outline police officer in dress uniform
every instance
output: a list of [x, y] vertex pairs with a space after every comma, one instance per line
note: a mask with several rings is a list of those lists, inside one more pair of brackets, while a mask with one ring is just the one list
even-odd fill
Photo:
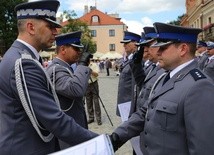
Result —
[[154, 47], [159, 47], [158, 56], [159, 66], [170, 72], [157, 81], [148, 100], [146, 108], [145, 106], [131, 116], [128, 121], [125, 122], [114, 131], [110, 136], [115, 150], [132, 137], [140, 134], [141, 139], [140, 140], [142, 150], [144, 155], [172, 155], [185, 155], [200, 154], [207, 155], [214, 154], [214, 148], [212, 144], [214, 137], [212, 133], [214, 126], [213, 120], [209, 118], [214, 117], [213, 110], [214, 106], [213, 102], [214, 84], [201, 70], [197, 69], [197, 62], [194, 58], [196, 49], [197, 36], [201, 31], [201, 29], [183, 27], [160, 23], [154, 23], [154, 26], [158, 35], [157, 39], [157, 43], [153, 44]]
[[17, 154], [31, 154], [42, 155], [51, 153], [57, 151], [59, 148], [57, 144], [58, 138], [71, 145], [77, 144], [88, 140], [98, 135], [85, 129], [76, 123], [73, 118], [67, 115], [60, 109], [58, 99], [50, 81], [49, 77], [38, 60], [40, 60], [39, 53], [40, 50], [51, 47], [55, 39], [57, 32], [56, 28], [61, 27], [56, 21], [56, 13], [60, 4], [59, 1], [53, 0], [41, 0], [43, 1], [38, 1], [23, 3], [16, 6], [15, 10], [17, 14], [18, 24], [18, 29], [19, 33], [17, 38], [5, 54], [0, 66], [0, 72], [5, 73], [0, 75], [0, 146], [0, 155]]
[[144, 47], [144, 53], [148, 53], [147, 56], [148, 54], [148, 61], [146, 65], [144, 65], [144, 71], [147, 76], [153, 67], [152, 63], [153, 64], [157, 62], [155, 62], [151, 61], [152, 57], [150, 51], [149, 53], [150, 48], [150, 46], [154, 41], [157, 36], [156, 32], [155, 31], [154, 27], [149, 27], [147, 26], [143, 28], [144, 32], [145, 32], [145, 36], [144, 40], [140, 43], [141, 44], [139, 45]]
[[[142, 62], [144, 67], [144, 71], [148, 70], [146, 69], [149, 68], [152, 64], [153, 63], [149, 60], [149, 56], [148, 51], [147, 49], [146, 51], [143, 45], [142, 42], [145, 42], [143, 41], [147, 38], [145, 38], [145, 34], [146, 33], [142, 32], [141, 37], [141, 39], [138, 45], [140, 49], [140, 47], [143, 46], [143, 49], [142, 47], [143, 53], [143, 61]], [[145, 73], [146, 75], [146, 72]]]
[[148, 99], [149, 95], [153, 85], [158, 78], [166, 71], [160, 67], [159, 64], [158, 59], [158, 55], [157, 53], [159, 49], [159, 47], [152, 47], [151, 45], [155, 43], [155, 38], [157, 37], [157, 33], [155, 31], [154, 27], [143, 27], [145, 34], [146, 37], [144, 41], [140, 43], [142, 47], [143, 46], [144, 46], [144, 50], [147, 50], [148, 52], [148, 58], [151, 63], [152, 61], [152, 63], [151, 67], [147, 68], [150, 70], [148, 71], [144, 71], [147, 72], [146, 76], [142, 84], [141, 90], [138, 97], [136, 105], [137, 105], [137, 109], [141, 108], [145, 103]]
[[[120, 72], [118, 88], [117, 106], [117, 110], [116, 112], [117, 116], [120, 116], [118, 105], [127, 102], [131, 103], [130, 104], [130, 110], [128, 115], [130, 116], [134, 111], [135, 113], [135, 108], [136, 106], [134, 101], [137, 93], [137, 86], [140, 84], [141, 78], [140, 81], [138, 80], [142, 73], [141, 70], [137, 69], [134, 71], [137, 76], [135, 80], [134, 77], [132, 73], [132, 69], [131, 69], [134, 64], [133, 58], [133, 54], [137, 51], [137, 47], [136, 43], [137, 43], [140, 41], [141, 37], [140, 35], [130, 32], [125, 31], [123, 41], [120, 42], [124, 44], [124, 46], [126, 57], [120, 67]], [[136, 63], [135, 68], [141, 67], [142, 66], [141, 62], [142, 60], [142, 56], [141, 59], [139, 62], [140, 63]], [[135, 81], [139, 81], [139, 83], [135, 83]], [[135, 152], [132, 153], [135, 154]]]
[[[144, 27], [145, 36], [143, 40], [139, 43], [139, 46], [142, 47], [143, 45], [144, 52], [146, 51], [148, 56], [148, 60], [153, 63], [152, 64], [151, 67], [146, 68], [142, 66], [146, 75], [146, 77], [141, 77], [142, 80], [143, 78], [142, 86], [141, 86], [137, 97], [135, 101], [136, 108], [135, 111], [136, 111], [145, 104], [148, 99], [149, 95], [153, 85], [158, 78], [158, 77], [164, 73], [164, 69], [160, 68], [158, 61], [158, 57], [157, 52], [159, 48], [160, 47], [150, 47], [155, 41], [156, 36], [157, 38], [157, 34], [155, 31], [154, 27]], [[138, 155], [142, 154], [142, 152], [140, 150], [140, 143], [139, 136], [136, 137], [131, 139], [132, 145], [135, 149]], [[133, 71], [134, 77], [135, 75]], [[131, 68], [134, 69], [134, 68], [135, 67]], [[134, 140], [135, 142], [135, 143], [133, 142]]]
[[[120, 115], [118, 107], [119, 104], [127, 102], [131, 102], [134, 90], [135, 81], [134, 80], [131, 69], [130, 65], [129, 65], [132, 60], [133, 54], [137, 49], [136, 43], [140, 41], [141, 36], [137, 34], [130, 32], [125, 31], [123, 41], [120, 42], [124, 44], [125, 54], [126, 52], [126, 57], [120, 67], [120, 72], [118, 88], [117, 104], [117, 108], [116, 112], [117, 116], [121, 116]], [[135, 105], [130, 105], [133, 106]]]
[[[87, 129], [88, 128], [86, 115], [84, 105], [83, 98], [86, 91], [88, 85], [88, 81], [92, 70], [88, 67], [89, 61], [90, 53], [86, 52], [82, 53], [83, 46], [80, 41], [81, 37], [81, 31], [77, 31], [73, 32], [56, 36], [56, 50], [57, 56], [52, 61], [51, 65], [48, 66], [47, 71], [55, 88], [57, 95], [59, 99], [61, 108], [65, 113], [73, 118], [78, 124]], [[62, 149], [72, 146], [68, 144], [60, 141], [60, 148]], [[76, 67], [75, 71], [71, 68], [71, 64], [78, 62], [80, 61]], [[83, 60], [86, 63], [82, 63]]]
[[206, 42], [199, 40], [197, 43], [197, 53], [199, 54], [196, 58], [198, 62], [198, 65], [201, 70], [203, 70], [203, 68], [205, 64], [205, 63], [207, 60], [209, 56], [208, 57], [207, 50], [207, 46]]
[[212, 77], [213, 82], [214, 80], [214, 42], [211, 42], [211, 41], [207, 43], [207, 53], [209, 57], [208, 56], [207, 60], [204, 65], [203, 70], [211, 79]]

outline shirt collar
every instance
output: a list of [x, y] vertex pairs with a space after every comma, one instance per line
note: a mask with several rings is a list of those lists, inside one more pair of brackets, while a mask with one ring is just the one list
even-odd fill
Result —
[[177, 67], [171, 71], [170, 72], [170, 78], [174, 76], [175, 74], [188, 65], [195, 60], [193, 59]]
[[212, 60], [214, 59], [214, 55], [211, 56], [207, 59]]
[[132, 53], [128, 56], [128, 60], [132, 59], [133, 57], [133, 53]]
[[200, 52], [200, 56], [202, 56], [206, 53], [208, 52], [206, 50], [204, 51], [201, 53]]
[[66, 64], [66, 65], [70, 66], [72, 65], [70, 65], [65, 61], [58, 57], [55, 58], [58, 59]]

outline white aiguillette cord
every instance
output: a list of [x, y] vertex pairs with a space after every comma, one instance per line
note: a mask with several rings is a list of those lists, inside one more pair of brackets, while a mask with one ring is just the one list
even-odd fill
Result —
[[[60, 64], [55, 64], [57, 65], [54, 65], [52, 70], [53, 72], [52, 71], [53, 75], [53, 79], [52, 82], [54, 90], [55, 90], [55, 86], [56, 76], [56, 66]], [[63, 112], [67, 112], [68, 111], [73, 107], [75, 100], [74, 98], [71, 104], [67, 109], [63, 109], [61, 108]], [[72, 76], [72, 72], [67, 68], [63, 66], [61, 67], [63, 67], [67, 70], [70, 75], [71, 76]]]
[[160, 75], [153, 85], [150, 92], [149, 97], [150, 99], [152, 95], [154, 90], [160, 81], [166, 74], [167, 73], [164, 73]]
[[[42, 130], [46, 130], [40, 125], [35, 115], [33, 107], [31, 101], [27, 86], [23, 69], [22, 62], [23, 59], [27, 59], [35, 62], [44, 72], [46, 76], [47, 81], [47, 85], [50, 86], [51, 90], [52, 93], [55, 101], [61, 111], [59, 101], [55, 91], [52, 85], [50, 78], [43, 68], [39, 61], [36, 60], [31, 57], [31, 55], [27, 54], [23, 54], [22, 53], [21, 58], [17, 59], [15, 63], [15, 75], [16, 85], [18, 92], [19, 97], [21, 101], [22, 105], [32, 124], [34, 128], [40, 137], [44, 142], [49, 142], [53, 139], [54, 135], [51, 133], [50, 133], [46, 136], [41, 133], [40, 129]], [[24, 88], [23, 86], [24, 83]], [[49, 90], [49, 87], [48, 88]]]

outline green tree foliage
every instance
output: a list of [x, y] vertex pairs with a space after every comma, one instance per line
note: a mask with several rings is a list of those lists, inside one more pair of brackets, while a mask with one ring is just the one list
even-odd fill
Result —
[[6, 51], [11, 45], [16, 38], [18, 33], [17, 26], [16, 12], [14, 10], [15, 6], [20, 3], [25, 2], [27, 2], [27, 0], [0, 0], [0, 36], [0, 55], [3, 55]]
[[184, 14], [180, 16], [178, 16], [177, 20], [171, 21], [167, 24], [178, 25], [179, 26], [181, 22], [181, 21], [185, 14]]
[[93, 54], [94, 53], [96, 52], [96, 43], [92, 40], [91, 33], [89, 29], [87, 24], [86, 23], [82, 21], [77, 18], [77, 14], [73, 11], [64, 11], [61, 15], [60, 19], [61, 18], [62, 19], [64, 18], [68, 23], [64, 26], [63, 27], [60, 31], [60, 33], [64, 33], [78, 31], [82, 31], [82, 36], [81, 41], [83, 45], [89, 44], [89, 52]]

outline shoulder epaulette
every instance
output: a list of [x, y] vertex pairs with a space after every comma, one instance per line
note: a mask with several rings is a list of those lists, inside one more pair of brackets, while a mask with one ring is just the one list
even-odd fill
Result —
[[207, 78], [199, 69], [194, 69], [189, 72], [191, 74], [195, 81], [202, 79]]

